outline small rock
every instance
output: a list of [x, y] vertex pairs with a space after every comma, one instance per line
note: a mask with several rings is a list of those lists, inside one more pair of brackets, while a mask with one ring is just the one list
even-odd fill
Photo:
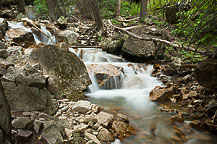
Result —
[[0, 39], [0, 49], [6, 49], [5, 45]]
[[79, 131], [85, 131], [83, 130], [87, 129], [88, 125], [86, 125], [82, 123], [83, 124], [74, 126], [74, 131], [78, 132]]
[[72, 132], [73, 132], [71, 129], [65, 128], [65, 133], [67, 137], [68, 141], [72, 136]]
[[35, 129], [36, 133], [39, 133], [40, 129], [44, 123], [44, 122], [39, 120], [35, 120], [34, 123], [34, 131]]
[[172, 85], [171, 85], [167, 87], [163, 87], [157, 86], [150, 92], [149, 99], [153, 101], [163, 101], [168, 99], [173, 96], [175, 89], [176, 88]]
[[97, 121], [101, 124], [105, 126], [107, 126], [111, 121], [114, 117], [114, 115], [104, 112], [100, 112], [96, 117]]
[[99, 131], [99, 135], [98, 133], [97, 137], [100, 141], [109, 142], [114, 141], [114, 137], [112, 135], [107, 129], [103, 128]]
[[85, 132], [84, 136], [85, 134], [85, 138], [86, 137], [91, 140], [97, 144], [101, 144], [101, 143], [97, 138], [95, 135]]
[[91, 109], [91, 102], [82, 100], [80, 101], [79, 101], [76, 103], [75, 104], [72, 108], [72, 111], [75, 111], [81, 113], [85, 113]]
[[17, 135], [21, 137], [27, 138], [31, 136], [33, 133], [33, 132], [29, 130], [25, 130], [19, 129]]
[[41, 136], [42, 134], [42, 137], [46, 140], [48, 144], [63, 144], [63, 136], [62, 138], [61, 133], [58, 126], [52, 121], [47, 121], [49, 122], [46, 122], [44, 126], [45, 126], [44, 131], [43, 129]]
[[12, 126], [15, 128], [20, 129], [26, 128], [28, 125], [29, 123], [30, 125], [31, 120], [29, 118], [25, 117], [19, 117], [15, 118], [12, 122]]
[[190, 91], [188, 95], [190, 96], [188, 97], [194, 97], [198, 95], [196, 91]]
[[6, 49], [0, 49], [0, 57], [3, 58], [7, 58], [8, 57], [8, 53]]
[[172, 116], [170, 119], [172, 123], [177, 122], [184, 123], [184, 118], [182, 114], [180, 112], [179, 114]]

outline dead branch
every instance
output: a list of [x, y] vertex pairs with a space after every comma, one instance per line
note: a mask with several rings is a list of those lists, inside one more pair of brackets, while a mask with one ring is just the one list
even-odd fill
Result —
[[27, 18], [23, 18], [22, 21], [26, 22], [35, 28], [40, 32], [43, 34], [53, 42], [54, 45], [56, 43], [45, 33], [36, 25], [35, 25], [34, 21], [31, 20]]
[[136, 39], [150, 41], [154, 41], [163, 43], [169, 46], [171, 46], [178, 49], [182, 49], [198, 53], [208, 56], [212, 56], [212, 54], [210, 53], [206, 53], [208, 52], [198, 50], [191, 47], [188, 47], [182, 46], [176, 43], [172, 42], [162, 39], [158, 38], [144, 37], [139, 36], [134, 33], [128, 31], [124, 28], [121, 28], [116, 26], [112, 24], [110, 20], [108, 20], [108, 23], [113, 27], [116, 29], [128, 34], [130, 36]]
[[82, 45], [84, 46], [80, 45], [78, 46], [73, 46], [70, 48], [97, 48], [102, 49], [102, 47], [98, 46], [90, 46], [84, 45], [86, 46]]

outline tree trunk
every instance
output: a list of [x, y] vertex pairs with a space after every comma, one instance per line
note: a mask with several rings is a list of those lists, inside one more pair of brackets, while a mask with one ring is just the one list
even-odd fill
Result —
[[100, 15], [99, 9], [97, 4], [96, 0], [89, 0], [89, 4], [91, 9], [92, 10], [95, 22], [96, 27], [97, 25], [97, 30], [100, 30], [101, 29], [103, 25], [101, 16]]
[[18, 11], [24, 13], [25, 12], [25, 8], [26, 4], [25, 5], [25, 0], [16, 0], [16, 2], [18, 6]]
[[47, 1], [48, 11], [50, 16], [52, 20], [56, 21], [59, 15], [58, 7], [57, 0], [45, 0]]
[[1, 81], [0, 79], [0, 134], [2, 131], [3, 137], [2, 137], [3, 139], [0, 138], [0, 143], [5, 144], [7, 144], [10, 140], [11, 142], [11, 118], [10, 109], [8, 104], [7, 101], [3, 88]]
[[121, 4], [121, 0], [118, 0], [116, 12], [116, 16], [120, 16]]
[[147, 0], [142, 0], [141, 2], [141, 6], [140, 17], [139, 21], [142, 22], [143, 22], [143, 21], [147, 16]]

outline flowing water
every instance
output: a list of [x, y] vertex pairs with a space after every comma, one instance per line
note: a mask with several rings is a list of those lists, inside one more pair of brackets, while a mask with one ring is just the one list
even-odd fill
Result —
[[[104, 84], [99, 86], [98, 82], [94, 73], [89, 73], [92, 83], [89, 87], [87, 92], [84, 94], [89, 97], [90, 101], [99, 105], [111, 111], [125, 114], [129, 119], [132, 125], [136, 128], [137, 132], [136, 136], [132, 136], [128, 138], [121, 142], [117, 140], [112, 144], [177, 144], [181, 143], [192, 144], [213, 144], [217, 143], [217, 139], [216, 136], [196, 131], [188, 127], [186, 122], [183, 124], [176, 124], [176, 126], [171, 124], [169, 117], [175, 113], [165, 113], [158, 111], [157, 104], [148, 100], [149, 92], [156, 86], [163, 86], [162, 83], [155, 78], [151, 76], [152, 66], [143, 64], [131, 63], [124, 60], [120, 57], [108, 54], [103, 52], [99, 49], [79, 49], [75, 51], [73, 48], [69, 50], [74, 53], [83, 60], [86, 65], [97, 65], [103, 69], [105, 67], [109, 65], [114, 67], [118, 67], [119, 75], [111, 76]], [[41, 26], [41, 30], [53, 40], [48, 39], [45, 35], [41, 34], [41, 36], [33, 34], [35, 38], [36, 44], [41, 43], [50, 44], [54, 44], [52, 41], [56, 42], [54, 36], [47, 30], [45, 26]], [[26, 28], [22, 23], [9, 22], [9, 27], [13, 29], [23, 29], [28, 32], [32, 32], [30, 28]], [[106, 72], [112, 73], [109, 68]], [[7, 40], [7, 34], [6, 37]]]
[[[102, 68], [106, 65], [110, 64], [114, 66], [121, 67], [121, 75], [111, 78], [105, 82], [104, 86], [99, 86], [96, 77], [93, 73], [89, 73], [92, 83], [89, 87], [87, 92], [84, 94], [89, 97], [90, 101], [99, 105], [111, 111], [115, 111], [127, 115], [132, 125], [136, 127], [137, 132], [137, 136], [132, 136], [126, 139], [122, 143], [118, 139], [112, 144], [117, 144], [121, 143], [125, 144], [173, 144], [179, 143], [194, 144], [206, 143], [207, 144], [212, 144], [217, 142], [217, 140], [214, 136], [196, 131], [188, 127], [186, 122], [183, 124], [176, 124], [176, 126], [171, 124], [169, 117], [175, 113], [164, 113], [159, 111], [156, 103], [149, 101], [149, 92], [156, 86], [163, 86], [163, 84], [155, 78], [151, 76], [152, 69], [152, 65], [139, 64], [127, 62], [120, 57], [114, 56], [101, 51], [100, 49], [80, 49], [76, 50], [72, 49], [69, 50], [74, 53], [83, 60], [86, 65], [92, 64], [101, 66]], [[177, 132], [177, 128], [179, 132]]]

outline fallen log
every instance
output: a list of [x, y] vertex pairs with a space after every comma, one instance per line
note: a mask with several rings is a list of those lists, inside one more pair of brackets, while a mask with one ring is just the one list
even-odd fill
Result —
[[78, 46], [73, 46], [70, 48], [95, 48], [102, 49], [102, 47], [98, 46], [92, 46], [82, 45], [84, 46], [80, 45]]
[[35, 25], [34, 21], [31, 20], [27, 18], [23, 18], [22, 21], [26, 22], [32, 26], [37, 30], [40, 32], [48, 38], [54, 43], [52, 44], [57, 44], [51, 39], [53, 38], [51, 38], [45, 33], [36, 25]]
[[108, 24], [112, 26], [113, 28], [121, 31], [128, 34], [130, 36], [136, 39], [150, 41], [154, 41], [163, 43], [169, 46], [171, 46], [175, 48], [180, 49], [191, 51], [197, 53], [211, 57], [213, 56], [213, 52], [208, 52], [199, 50], [192, 47], [188, 47], [181, 45], [180, 45], [176, 43], [172, 42], [162, 39], [158, 38], [144, 37], [139, 36], [134, 33], [128, 31], [124, 28], [121, 28], [112, 24], [110, 20], [108, 20]]

